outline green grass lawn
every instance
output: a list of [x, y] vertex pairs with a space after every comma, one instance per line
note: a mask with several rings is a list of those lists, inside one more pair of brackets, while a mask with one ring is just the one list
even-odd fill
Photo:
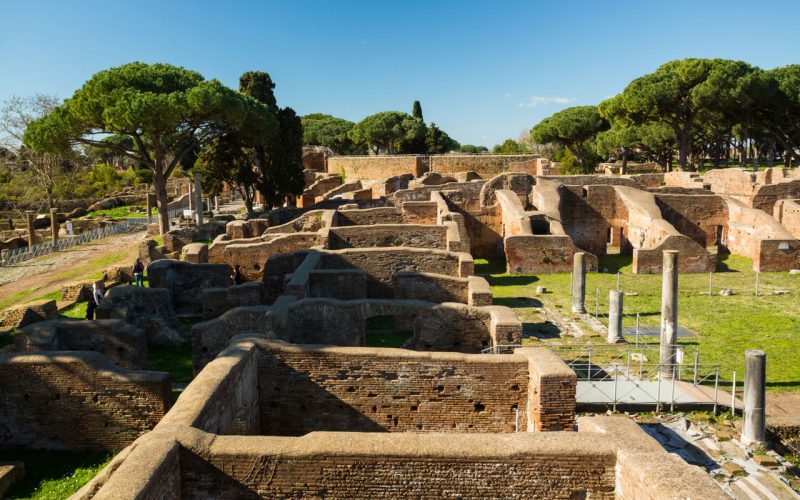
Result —
[[10, 490], [5, 498], [14, 499], [61, 499], [66, 498], [74, 493], [95, 476], [111, 460], [111, 455], [106, 452], [29, 451], [2, 451], [0, 455], [0, 460], [22, 461], [25, 465], [25, 477]]
[[396, 328], [394, 316], [375, 316], [367, 318], [366, 322], [365, 345], [368, 347], [379, 347], [402, 348], [407, 340], [413, 337], [413, 331], [400, 330]]
[[[770, 390], [800, 389], [800, 352], [796, 343], [800, 334], [800, 277], [784, 273], [760, 273], [760, 296], [754, 296], [756, 275], [749, 259], [737, 256], [720, 256], [716, 272], [713, 277], [713, 296], [708, 295], [709, 274], [680, 274], [679, 279], [679, 325], [697, 334], [697, 338], [681, 339], [679, 343], [699, 348], [701, 364], [720, 364], [720, 381], [730, 381], [734, 369], [739, 380], [743, 379], [744, 351], [753, 347], [767, 351], [767, 385]], [[604, 343], [603, 337], [559, 337], [557, 326], [545, 323], [547, 316], [541, 305], [556, 311], [563, 317], [571, 318], [570, 275], [566, 273], [533, 275], [507, 275], [502, 262], [476, 259], [475, 273], [484, 275], [492, 286], [495, 304], [512, 307], [520, 317], [526, 334], [553, 343]], [[600, 258], [600, 267], [608, 269], [606, 273], [587, 273], [586, 309], [594, 314], [596, 293], [598, 289], [600, 320], [604, 322], [607, 315], [609, 290], [616, 289], [617, 277], [616, 272], [620, 270], [620, 289], [624, 291], [624, 327], [635, 327], [635, 314], [640, 313], [640, 325], [658, 326], [660, 322], [661, 275], [636, 275], [631, 273], [630, 257], [614, 255]], [[535, 295], [535, 286], [546, 286], [549, 292], [541, 296]], [[721, 288], [733, 290], [734, 295], [725, 297], [717, 295]], [[644, 342], [657, 343], [657, 337], [643, 337]], [[788, 295], [774, 295], [777, 290], [788, 291]], [[630, 343], [635, 338], [626, 336]]]
[[183, 346], [152, 346], [148, 348], [148, 369], [155, 371], [169, 372], [172, 382], [187, 383], [191, 381], [193, 376], [192, 368], [191, 345], [185, 345]]
[[[122, 206], [111, 209], [99, 210], [90, 212], [86, 215], [90, 217], [130, 218], [142, 218], [146, 217], [146, 207], [134, 206]], [[158, 213], [156, 208], [154, 207], [152, 212], [154, 216]]]

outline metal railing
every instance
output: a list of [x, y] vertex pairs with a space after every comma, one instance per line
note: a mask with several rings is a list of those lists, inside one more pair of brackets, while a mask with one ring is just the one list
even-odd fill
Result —
[[129, 219], [113, 224], [84, 232], [78, 235], [60, 237], [55, 243], [49, 242], [38, 244], [31, 247], [20, 248], [15, 250], [3, 251], [0, 257], [0, 266], [11, 266], [26, 261], [71, 248], [96, 240], [144, 228], [147, 223], [147, 218], [129, 218]]

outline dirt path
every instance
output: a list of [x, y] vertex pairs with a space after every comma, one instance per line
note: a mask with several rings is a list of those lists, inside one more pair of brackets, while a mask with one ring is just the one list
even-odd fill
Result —
[[60, 289], [63, 284], [94, 277], [107, 268], [123, 264], [132, 264], [138, 252], [138, 245], [145, 236], [144, 230], [94, 241], [65, 251], [56, 253], [9, 267], [0, 267], [0, 310], [20, 302], [27, 302]]

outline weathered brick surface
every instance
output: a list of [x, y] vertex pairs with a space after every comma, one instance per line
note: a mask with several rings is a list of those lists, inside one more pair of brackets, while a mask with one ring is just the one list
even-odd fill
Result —
[[2, 326], [7, 327], [19, 328], [32, 323], [54, 319], [58, 316], [58, 312], [55, 300], [41, 300], [23, 304], [12, 306], [4, 311], [2, 322]]
[[382, 225], [337, 227], [330, 228], [328, 248], [332, 249], [378, 247], [409, 247], [414, 248], [447, 249], [447, 228], [443, 226], [412, 224], [380, 224]]
[[226, 287], [205, 288], [201, 290], [198, 299], [202, 306], [202, 316], [203, 320], [207, 320], [217, 317], [227, 311], [236, 307], [247, 306], [254, 306], [262, 303], [263, 285], [258, 282], [250, 282], [245, 284]]
[[176, 312], [181, 312], [201, 314], [202, 310], [202, 304], [198, 299], [203, 289], [210, 288], [226, 287], [232, 284], [231, 278], [232, 270], [228, 265], [220, 263], [194, 263], [168, 259], [164, 259], [150, 264], [147, 268], [150, 287], [167, 289]]
[[180, 332], [180, 324], [175, 313], [170, 296], [169, 290], [160, 288], [151, 288], [128, 286], [117, 286], [106, 292], [105, 298], [96, 311], [96, 318], [101, 319], [119, 319], [140, 327], [146, 331], [149, 345], [173, 345], [182, 343], [186, 340]]
[[226, 246], [223, 252], [223, 261], [232, 268], [238, 264], [243, 275], [250, 280], [262, 280], [265, 264], [270, 257], [282, 253], [287, 253], [320, 245], [322, 241], [320, 234], [316, 232], [301, 233], [285, 234], [277, 235], [271, 240], [244, 244], [235, 242]]
[[[536, 155], [434, 155], [429, 158], [430, 166], [430, 171], [438, 173], [451, 173], [469, 171], [473, 171], [479, 174], [482, 178], [487, 179], [502, 173], [516, 170], [523, 166], [518, 162], [527, 162], [540, 158]], [[509, 169], [513, 163], [514, 170]]]
[[98, 353], [85, 352], [81, 353], [50, 352], [41, 354], [24, 354], [0, 355], [0, 392], [4, 395], [0, 400], [0, 449], [23, 448], [56, 449], [99, 449], [118, 450], [128, 445], [139, 435], [155, 426], [168, 409], [171, 393], [169, 377], [167, 373], [129, 371], [114, 365]]
[[775, 205], [774, 212], [774, 216], [787, 230], [793, 237], [800, 239], [800, 200], [779, 200]]
[[315, 348], [263, 342], [258, 352], [259, 394], [261, 413], [261, 433], [268, 435], [300, 435], [317, 430], [415, 432], [514, 432], [518, 409], [521, 429], [526, 427], [524, 412], [528, 388], [528, 366], [526, 358], [500, 355], [461, 355], [446, 353], [419, 353], [395, 349], [359, 348]]
[[400, 156], [334, 156], [327, 159], [327, 169], [329, 173], [343, 175], [347, 181], [364, 180], [382, 180], [387, 178], [406, 174], [410, 174], [416, 177], [422, 174], [425, 170], [425, 160], [423, 156], [404, 155]]
[[15, 349], [20, 352], [63, 351], [93, 351], [104, 355], [109, 361], [123, 368], [144, 370], [148, 368], [147, 355], [147, 335], [141, 328], [117, 319], [87, 321], [66, 319], [59, 319], [35, 323], [18, 330], [14, 337]]

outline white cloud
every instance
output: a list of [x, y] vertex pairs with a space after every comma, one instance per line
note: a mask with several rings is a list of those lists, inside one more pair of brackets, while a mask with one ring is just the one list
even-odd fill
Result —
[[544, 105], [555, 104], [568, 104], [576, 101], [576, 98], [562, 97], [554, 97], [532, 96], [528, 101], [520, 102], [518, 103], [520, 108], [527, 108], [536, 107]]

